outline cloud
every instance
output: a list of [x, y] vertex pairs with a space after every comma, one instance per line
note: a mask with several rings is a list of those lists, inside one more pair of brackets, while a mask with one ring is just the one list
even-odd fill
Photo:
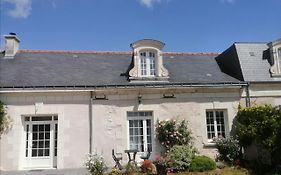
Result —
[[140, 3], [149, 8], [152, 8], [155, 3], [162, 3], [160, 2], [164, 0], [138, 0]]
[[13, 8], [8, 10], [8, 15], [15, 18], [27, 18], [30, 14], [32, 9], [31, 4], [32, 4], [32, 0], [3, 0], [4, 3], [8, 3], [13, 5], [14, 6]]

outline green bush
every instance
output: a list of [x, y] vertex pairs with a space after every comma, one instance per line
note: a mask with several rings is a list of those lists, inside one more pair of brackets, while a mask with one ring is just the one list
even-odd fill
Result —
[[237, 114], [237, 124], [235, 130], [240, 144], [245, 147], [253, 143], [260, 145], [268, 151], [270, 155], [271, 159], [271, 164], [273, 167], [281, 164], [280, 154], [281, 152], [281, 107], [273, 107], [270, 105], [258, 105], [255, 106], [240, 108]]
[[189, 168], [190, 171], [197, 171], [201, 172], [209, 170], [212, 170], [216, 168], [216, 163], [211, 158], [204, 156], [195, 156], [192, 160], [192, 161]]
[[175, 145], [186, 145], [190, 144], [191, 140], [192, 140], [190, 128], [189, 130], [188, 126], [188, 122], [185, 120], [181, 120], [171, 119], [169, 120], [157, 121], [156, 130], [156, 136], [160, 144], [166, 148], [168, 150]]
[[192, 160], [197, 152], [194, 147], [193, 147], [189, 145], [176, 145], [172, 147], [168, 153], [168, 156], [171, 161], [171, 164], [172, 168], [182, 171], [187, 170], [189, 167]]
[[219, 159], [228, 163], [234, 163], [235, 160], [239, 158], [239, 152], [240, 148], [238, 140], [235, 139], [231, 137], [229, 138], [221, 138], [216, 140], [216, 148], [218, 149], [219, 155]]

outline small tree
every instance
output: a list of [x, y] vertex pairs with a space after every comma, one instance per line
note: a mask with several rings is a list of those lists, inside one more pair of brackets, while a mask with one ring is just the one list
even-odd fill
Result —
[[270, 105], [261, 105], [257, 106], [240, 108], [237, 115], [237, 119], [236, 134], [241, 145], [244, 146], [250, 145], [251, 143], [255, 143], [260, 144], [267, 150], [268, 150], [271, 156], [271, 162], [273, 165], [277, 163], [281, 163], [280, 161], [281, 145], [281, 112], [280, 108], [274, 107]]
[[7, 116], [6, 107], [3, 102], [0, 101], [0, 137], [1, 139], [1, 135], [7, 131], [8, 131], [11, 125], [11, 121], [9, 117]]

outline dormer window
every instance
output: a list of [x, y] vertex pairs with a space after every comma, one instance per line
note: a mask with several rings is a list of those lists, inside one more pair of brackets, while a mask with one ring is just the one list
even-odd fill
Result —
[[272, 77], [281, 77], [281, 39], [280, 39], [278, 40], [277, 40], [268, 44], [269, 48], [270, 46], [270, 51], [271, 55], [270, 56], [272, 57], [273, 63], [271, 66], [270, 70]]
[[154, 76], [156, 75], [155, 70], [155, 56], [156, 56], [155, 52], [149, 51], [143, 51], [141, 52], [140, 53], [140, 62], [141, 76]]
[[129, 76], [130, 81], [140, 80], [143, 81], [168, 81], [168, 72], [166, 68], [164, 68], [163, 63], [163, 58], [161, 52], [162, 48], [164, 47], [164, 43], [160, 42], [160, 41], [148, 39], [143, 39], [145, 40], [140, 40], [130, 45], [133, 49], [133, 67], [129, 72]]

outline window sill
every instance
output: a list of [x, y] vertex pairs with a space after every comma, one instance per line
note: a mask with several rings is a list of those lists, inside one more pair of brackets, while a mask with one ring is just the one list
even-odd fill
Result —
[[206, 142], [208, 143], [203, 143], [203, 146], [206, 147], [211, 148], [215, 148], [216, 147], [216, 143], [214, 142]]

